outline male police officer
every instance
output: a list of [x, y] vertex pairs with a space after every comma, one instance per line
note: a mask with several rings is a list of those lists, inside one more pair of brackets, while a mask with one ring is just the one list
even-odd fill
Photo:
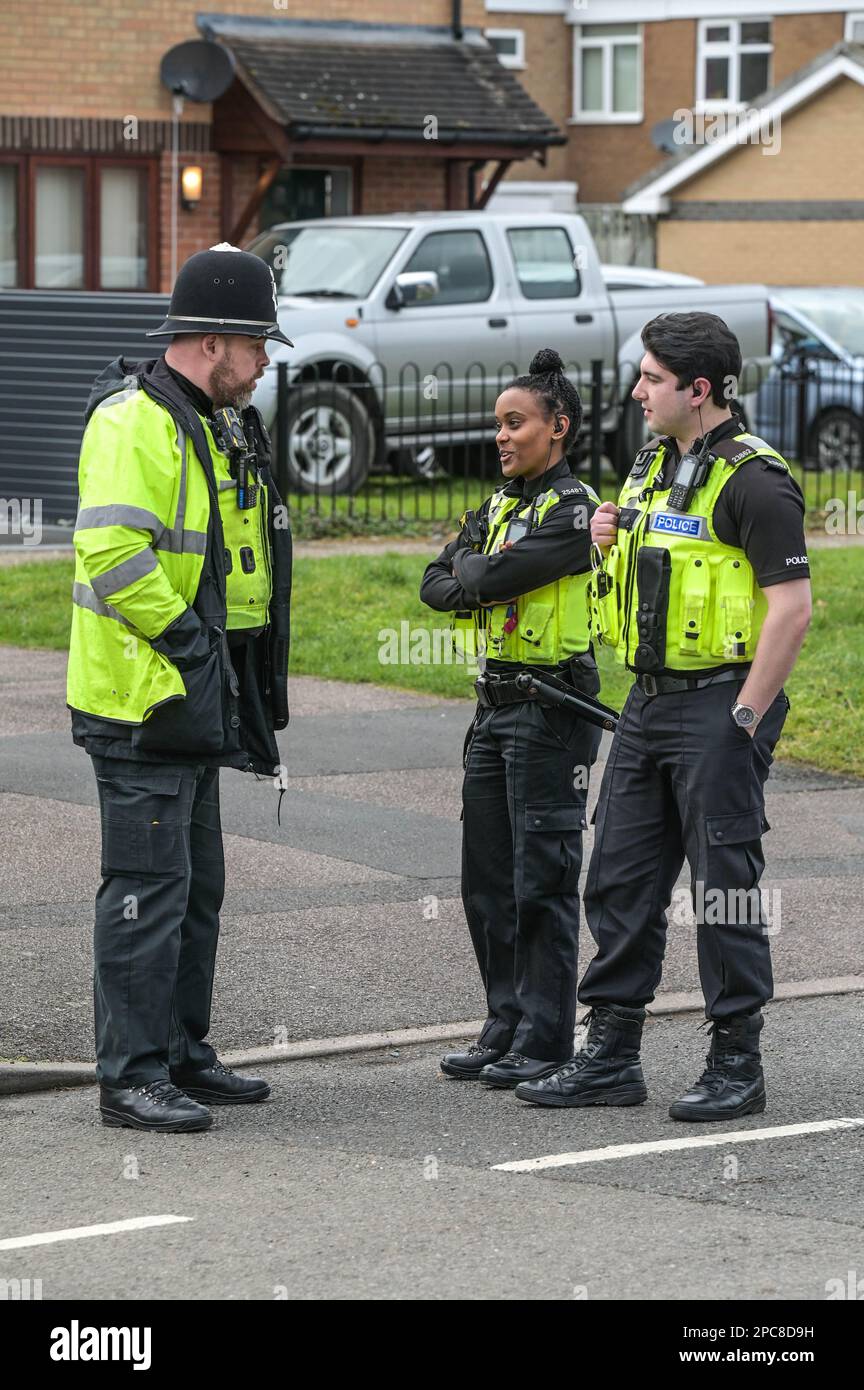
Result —
[[517, 1088], [517, 1097], [545, 1105], [639, 1104], [647, 1097], [638, 1053], [645, 1010], [660, 980], [667, 924], [666, 910], [686, 854], [696, 910], [698, 963], [712, 1035], [705, 1073], [669, 1111], [678, 1120], [724, 1120], [764, 1110], [765, 1092], [759, 1045], [763, 1005], [773, 994], [769, 947], [758, 887], [763, 867], [764, 785], [789, 704], [781, 686], [794, 665], [811, 616], [810, 584], [803, 530], [803, 498], [784, 461], [765, 442], [746, 433], [728, 407], [742, 366], [739, 345], [724, 323], [711, 314], [663, 314], [645, 326], [640, 379], [632, 392], [658, 436], [639, 454], [617, 505], [603, 503], [592, 520], [592, 538], [603, 554], [590, 588], [595, 630], [636, 675], [611, 746], [596, 813], [596, 839], [585, 891], [586, 917], [598, 948], [579, 988], [579, 1000], [593, 1006], [583, 1051], [549, 1078]]
[[264, 1100], [270, 1094], [266, 1081], [231, 1073], [206, 1041], [224, 880], [218, 785], [220, 765], [272, 775], [280, 762], [273, 730], [286, 727], [291, 542], [282, 507], [269, 474], [269, 441], [257, 411], [248, 402], [266, 363], [265, 339], [291, 344], [278, 329], [273, 274], [263, 260], [225, 244], [191, 256], [178, 275], [166, 321], [148, 335], [172, 338], [164, 357], [133, 366], [118, 358], [98, 379], [89, 403], [79, 471], [80, 506], [74, 536], [76, 559], [67, 700], [72, 712], [73, 739], [93, 757], [102, 821], [102, 883], [96, 899], [94, 993], [97, 1067], [104, 1124], [169, 1131], [204, 1129], [212, 1123], [208, 1105]]

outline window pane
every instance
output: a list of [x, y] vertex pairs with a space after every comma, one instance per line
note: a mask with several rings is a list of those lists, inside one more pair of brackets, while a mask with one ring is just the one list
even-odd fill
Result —
[[352, 175], [350, 170], [336, 170], [327, 173], [327, 216], [343, 216], [350, 215], [351, 209], [351, 199]]
[[527, 228], [509, 230], [508, 235], [522, 292], [527, 299], [576, 298], [581, 292], [580, 276], [575, 267], [572, 247], [565, 231], [561, 228]]
[[500, 54], [507, 56], [517, 56], [518, 50], [518, 41], [516, 35], [508, 36], [498, 35], [490, 38], [491, 46]]
[[585, 38], [612, 37], [626, 37], [638, 35], [638, 24], [589, 24], [581, 26], [581, 35]]
[[351, 214], [351, 171], [343, 169], [323, 169], [296, 167], [281, 173], [267, 191], [259, 216], [259, 224], [262, 230], [284, 221], [308, 220]]
[[864, 43], [864, 18], [854, 20], [851, 27], [851, 42]]
[[705, 100], [727, 100], [729, 95], [729, 60], [725, 58], [708, 58], [705, 64]]
[[741, 44], [763, 44], [771, 42], [771, 23], [768, 19], [764, 21], [742, 22], [741, 27]]
[[582, 50], [582, 78], [581, 109], [586, 112], [602, 111], [603, 107], [602, 50], [595, 48]]
[[40, 288], [84, 288], [84, 172], [81, 168], [39, 167], [36, 172], [35, 285]]
[[18, 282], [17, 243], [18, 227], [17, 204], [17, 166], [9, 165], [0, 165], [0, 286], [15, 288]]
[[766, 53], [753, 53], [740, 55], [740, 73], [739, 100], [746, 102], [768, 89], [769, 82], [768, 73], [770, 55]]
[[705, 31], [705, 42], [728, 42], [730, 39], [730, 27], [727, 25], [717, 25], [707, 27]]
[[405, 268], [406, 272], [433, 271], [438, 275], [439, 294], [430, 300], [417, 300], [411, 307], [424, 307], [444, 304], [476, 302], [488, 299], [492, 291], [492, 274], [482, 235], [474, 231], [433, 233], [425, 237]]
[[137, 168], [103, 168], [100, 174], [100, 286], [104, 289], [146, 289], [147, 283], [146, 174]]
[[636, 45], [614, 45], [613, 52], [613, 112], [635, 112], [638, 108], [638, 68], [639, 50]]

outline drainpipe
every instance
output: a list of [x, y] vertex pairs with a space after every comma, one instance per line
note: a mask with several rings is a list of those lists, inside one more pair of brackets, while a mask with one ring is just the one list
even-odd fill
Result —
[[453, 36], [456, 41], [462, 41], [464, 34], [462, 23], [462, 7], [461, 0], [453, 0], [452, 7], [452, 28]]

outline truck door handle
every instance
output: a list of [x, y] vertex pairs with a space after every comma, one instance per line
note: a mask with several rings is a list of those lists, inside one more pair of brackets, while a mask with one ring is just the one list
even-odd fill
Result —
[[507, 326], [508, 320], [505, 318], [490, 318], [488, 321], [490, 327], [497, 328], [502, 328]]
[[580, 324], [593, 322], [593, 314], [589, 313], [575, 314], [575, 322]]

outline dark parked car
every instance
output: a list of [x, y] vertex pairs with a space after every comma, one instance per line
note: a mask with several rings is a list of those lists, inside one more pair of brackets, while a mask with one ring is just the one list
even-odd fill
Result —
[[757, 433], [764, 436], [791, 460], [803, 461], [806, 468], [822, 470], [861, 470], [864, 465], [864, 287], [776, 287], [771, 290], [774, 331], [772, 352], [774, 368], [758, 392], [753, 424]]

